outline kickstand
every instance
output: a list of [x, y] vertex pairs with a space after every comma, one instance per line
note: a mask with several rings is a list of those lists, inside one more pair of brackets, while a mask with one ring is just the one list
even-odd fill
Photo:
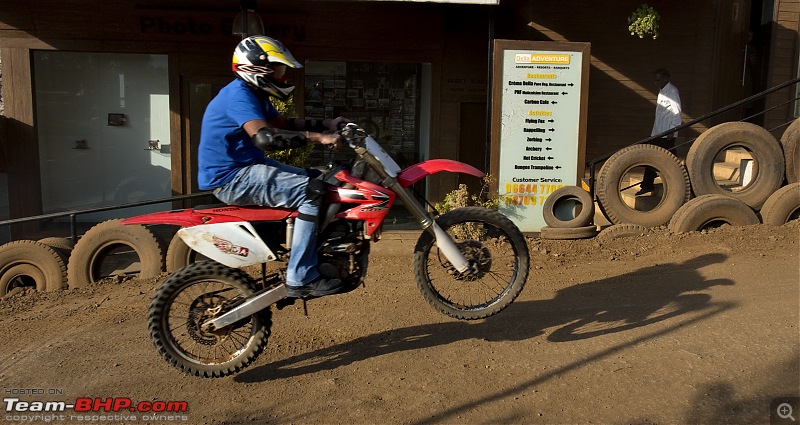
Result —
[[308, 312], [306, 299], [304, 298], [302, 298], [302, 299], [304, 314], [307, 318], [308, 316]]

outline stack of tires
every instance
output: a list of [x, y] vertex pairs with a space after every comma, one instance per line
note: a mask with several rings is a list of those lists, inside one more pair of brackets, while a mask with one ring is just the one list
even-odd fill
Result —
[[[562, 187], [549, 196], [544, 205], [544, 218], [547, 225], [541, 229], [541, 237], [547, 239], [574, 239], [592, 237], [615, 237], [647, 234], [650, 228], [666, 225], [672, 232], [690, 232], [726, 224], [736, 226], [745, 226], [761, 223], [778, 226], [800, 217], [800, 117], [787, 128], [779, 141], [763, 128], [755, 124], [743, 122], [731, 122], [720, 124], [707, 130], [696, 139], [688, 152], [685, 164], [669, 151], [654, 145], [634, 145], [618, 151], [606, 161], [599, 172], [595, 187], [598, 208], [612, 225], [598, 234], [592, 222], [594, 215], [594, 201], [584, 189], [574, 186]], [[627, 189], [625, 180], [632, 170], [650, 166], [660, 177], [660, 196], [653, 207], [645, 210], [632, 207], [623, 197], [623, 191]], [[715, 164], [730, 148], [746, 151], [752, 161], [745, 184], [733, 190], [720, 185], [714, 172]]]
[[[93, 226], [74, 244], [67, 238], [50, 237], [36, 241], [30, 240], [13, 241], [0, 246], [0, 297], [5, 296], [16, 288], [33, 287], [38, 291], [55, 291], [63, 289], [82, 288], [109, 276], [112, 271], [137, 275], [141, 278], [157, 277], [164, 269], [164, 256], [162, 244], [149, 228], [137, 225], [122, 225], [119, 219], [105, 221]], [[121, 264], [133, 267], [120, 271]]]

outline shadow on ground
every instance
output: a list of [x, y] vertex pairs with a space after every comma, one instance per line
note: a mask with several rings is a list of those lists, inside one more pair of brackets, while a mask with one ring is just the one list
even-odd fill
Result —
[[[521, 302], [515, 302], [499, 315], [477, 322], [446, 322], [395, 329], [366, 336], [344, 343], [295, 356], [243, 372], [235, 377], [236, 382], [256, 382], [285, 379], [326, 370], [331, 370], [376, 356], [449, 344], [466, 339], [480, 339], [490, 341], [520, 341], [543, 335], [547, 329], [555, 328], [546, 338], [552, 342], [565, 342], [634, 329], [693, 312], [708, 310], [701, 318], [732, 306], [711, 303], [711, 295], [697, 292], [719, 285], [732, 285], [733, 281], [725, 279], [705, 280], [696, 269], [712, 264], [723, 262], [727, 257], [721, 254], [708, 254], [680, 263], [670, 263], [642, 269], [627, 274], [578, 285], [560, 290], [553, 299]], [[635, 342], [650, 338], [646, 336], [620, 346], [627, 347]], [[536, 285], [529, 279], [528, 285]], [[654, 334], [661, 335], [663, 330]]]

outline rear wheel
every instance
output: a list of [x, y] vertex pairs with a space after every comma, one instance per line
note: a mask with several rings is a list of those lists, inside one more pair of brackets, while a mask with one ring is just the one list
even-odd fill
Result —
[[527, 279], [529, 264], [529, 253], [524, 236], [510, 220], [496, 211], [478, 207], [469, 207], [453, 210], [439, 217], [436, 222], [451, 237], [470, 264], [470, 270], [463, 273], [457, 272], [437, 246], [434, 237], [428, 232], [423, 233], [415, 246], [414, 267], [417, 284], [425, 299], [437, 310], [451, 317], [470, 320], [488, 317], [499, 312], [511, 303], [521, 292]]
[[204, 326], [205, 322], [226, 312], [232, 307], [256, 292], [255, 282], [243, 271], [212, 262], [200, 262], [191, 264], [170, 276], [158, 291], [151, 304], [149, 315], [149, 328], [152, 340], [158, 351], [167, 362], [187, 374], [204, 377], [222, 377], [238, 372], [253, 362], [266, 346], [270, 332], [271, 322], [271, 311], [267, 309], [224, 328], [212, 331]]

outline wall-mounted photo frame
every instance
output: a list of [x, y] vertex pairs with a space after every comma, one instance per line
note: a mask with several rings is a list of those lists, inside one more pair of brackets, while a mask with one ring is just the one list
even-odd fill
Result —
[[108, 116], [107, 126], [122, 126], [125, 124], [127, 120], [125, 115], [120, 113], [109, 113]]

